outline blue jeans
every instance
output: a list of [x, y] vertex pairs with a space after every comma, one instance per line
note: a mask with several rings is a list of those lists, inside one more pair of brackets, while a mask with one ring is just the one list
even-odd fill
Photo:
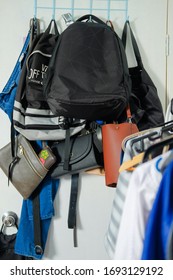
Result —
[[[34, 236], [33, 219], [33, 214], [32, 199], [28, 199], [23, 201], [23, 203], [20, 221], [18, 232], [15, 245], [15, 251], [17, 254], [32, 257], [36, 259], [41, 259], [44, 255], [37, 255], [35, 252]], [[42, 182], [39, 187], [41, 187], [40, 196], [40, 211], [41, 223], [42, 245], [43, 251], [44, 251], [51, 219], [54, 214], [54, 210], [53, 201], [55, 197], [58, 188], [59, 182], [57, 181], [53, 181], [48, 175]]]
[[[32, 202], [32, 198], [23, 201], [20, 220], [15, 247], [15, 252], [22, 255], [32, 257], [37, 259], [41, 259], [44, 255], [36, 255], [34, 249], [34, 240], [33, 219]], [[42, 182], [39, 186], [40, 190], [40, 196], [39, 194], [40, 202], [40, 209], [42, 236], [42, 246], [44, 250], [48, 233], [48, 232], [52, 216], [54, 215], [54, 211], [53, 202], [59, 185], [59, 181], [53, 181], [48, 175]], [[11, 122], [12, 118], [13, 107], [17, 89], [18, 84], [20, 77], [23, 62], [24, 62], [26, 57], [30, 38], [30, 32], [28, 34], [21, 52], [14, 68], [11, 75], [0, 96], [0, 107], [8, 116]], [[39, 140], [37, 145], [40, 145]]]

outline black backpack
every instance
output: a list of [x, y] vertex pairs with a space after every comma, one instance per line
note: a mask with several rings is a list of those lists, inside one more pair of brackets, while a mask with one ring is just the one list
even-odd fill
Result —
[[[46, 72], [47, 72], [50, 59], [59, 36], [59, 34], [55, 20], [52, 19], [46, 30], [42, 33], [36, 36], [32, 42], [30, 47], [26, 61], [23, 67], [18, 87], [14, 104], [13, 119], [14, 128], [20, 133], [30, 140], [61, 140], [66, 138], [66, 128], [70, 126], [70, 135], [77, 133], [85, 126], [85, 121], [72, 119], [69, 121], [63, 116], [55, 116], [50, 109], [43, 93], [43, 80]], [[51, 32], [51, 27], [55, 30]]]
[[55, 47], [54, 52], [50, 61], [48, 70], [46, 73], [44, 83], [44, 93], [50, 108], [55, 115], [90, 120], [116, 120], [121, 114], [128, 104], [131, 86], [125, 52], [121, 40], [112, 28], [98, 18], [92, 15], [85, 15], [69, 26], [60, 35]]

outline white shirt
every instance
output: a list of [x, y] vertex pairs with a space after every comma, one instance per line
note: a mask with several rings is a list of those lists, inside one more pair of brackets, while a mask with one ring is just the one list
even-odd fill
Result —
[[143, 242], [145, 235], [145, 231], [147, 220], [153, 204], [160, 182], [162, 178], [162, 173], [164, 169], [167, 165], [173, 158], [173, 151], [169, 151], [162, 155], [157, 157], [150, 161], [142, 164], [136, 168], [136, 170], [132, 173], [128, 187], [126, 198], [124, 205], [117, 239], [115, 253], [113, 259], [120, 260], [134, 260], [141, 259], [141, 257], [143, 246]]

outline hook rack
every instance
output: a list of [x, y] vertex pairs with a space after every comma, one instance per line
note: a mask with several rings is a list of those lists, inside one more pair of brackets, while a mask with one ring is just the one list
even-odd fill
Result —
[[[84, 1], [88, 1], [88, 7], [84, 7], [78, 6], [76, 5], [75, 0], [68, 0], [69, 2], [69, 7], [60, 7], [62, 6], [57, 7], [56, 4], [56, 0], [52, 0], [52, 6], [42, 6], [38, 5], [38, 1], [36, 0], [34, 0], [34, 18], [38, 17], [37, 16], [37, 11], [40, 9], [47, 9], [52, 10], [52, 18], [55, 19], [55, 16], [56, 10], [65, 10], [70, 11], [73, 17], [74, 15], [74, 11], [88, 11], [91, 15], [93, 11], [103, 11], [107, 12], [107, 19], [110, 20], [110, 18], [111, 12], [115, 12], [113, 11], [124, 13], [125, 19], [126, 21], [128, 18], [128, 0], [86, 0]], [[105, 8], [100, 8], [100, 6], [99, 4], [97, 8], [93, 7], [94, 2], [107, 2], [107, 7]], [[117, 8], [113, 8], [111, 4], [114, 3], [112, 2], [119, 4]], [[57, 2], [61, 2], [65, 0], [60, 0]], [[80, 3], [82, 2], [81, 0]]]

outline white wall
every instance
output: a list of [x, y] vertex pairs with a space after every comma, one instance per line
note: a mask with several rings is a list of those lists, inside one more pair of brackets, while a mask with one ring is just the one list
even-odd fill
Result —
[[[70, 187], [70, 177], [66, 176], [61, 180], [61, 184], [55, 200], [55, 216], [52, 220], [45, 252], [45, 259], [107, 259], [108, 257], [104, 248], [104, 237], [108, 224], [111, 211], [112, 202], [115, 190], [105, 186], [103, 177], [82, 174], [80, 181], [80, 190], [78, 210], [78, 219], [79, 223], [78, 234], [78, 248], [73, 248], [72, 232], [67, 227], [67, 221]], [[165, 78], [166, 68], [165, 49], [166, 1], [160, 0], [129, 0], [129, 17], [133, 29], [137, 38], [143, 59], [144, 64], [157, 86], [159, 95], [164, 107], [165, 105]], [[29, 0], [5, 0], [7, 1], [0, 0], [0, 34], [1, 38], [0, 49], [0, 90], [3, 88], [13, 68], [23, 44], [23, 40], [28, 31], [30, 18], [32, 18], [34, 13], [33, 1]], [[11, 186], [7, 187], [7, 179], [0, 169], [1, 194], [0, 199], [0, 218], [5, 211], [10, 210], [15, 211], [20, 217], [20, 211], [22, 203], [22, 199], [15, 189]], [[1, 133], [0, 136], [0, 148], [10, 141], [10, 123], [6, 115], [0, 110]], [[115, 12], [111, 12], [111, 18], [119, 35], [121, 33], [125, 17], [122, 13]], [[37, 17], [47, 24], [51, 18], [52, 10], [38, 10]], [[56, 11], [56, 18], [62, 30], [64, 28], [60, 15], [68, 11]], [[94, 12], [94, 14], [106, 19], [108, 13]], [[38, 4], [51, 5], [51, 0], [44, 1], [40, 0]], [[104, 5], [103, 1], [94, 0], [95, 5]], [[74, 14], [77, 17], [86, 13], [82, 11]], [[64, 0], [63, 7], [71, 1]], [[82, 1], [83, 6], [87, 1]]]

